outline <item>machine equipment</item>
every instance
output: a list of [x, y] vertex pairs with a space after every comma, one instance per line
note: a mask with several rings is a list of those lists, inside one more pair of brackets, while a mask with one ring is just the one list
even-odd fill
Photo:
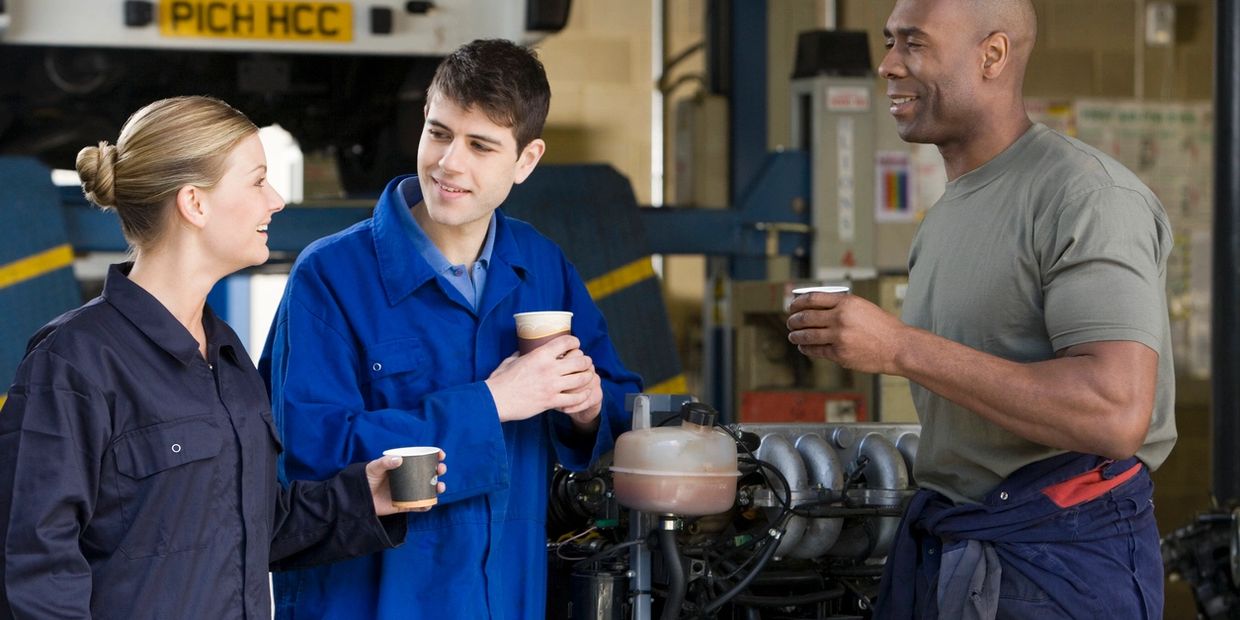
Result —
[[553, 481], [549, 523], [549, 579], [548, 618], [566, 619], [729, 618], [854, 618], [867, 616], [900, 516], [915, 487], [910, 474], [917, 448], [919, 427], [906, 424], [719, 424], [712, 408], [687, 396], [640, 394], [629, 397], [635, 429], [619, 437], [615, 454], [582, 474], [558, 470]]
[[1199, 618], [1210, 620], [1223, 620], [1240, 616], [1240, 525], [1240, 506], [1234, 505], [1230, 507], [1219, 507], [1197, 515], [1193, 522], [1176, 530], [1162, 539], [1161, 549], [1166, 573], [1172, 581], [1184, 581], [1191, 587]]

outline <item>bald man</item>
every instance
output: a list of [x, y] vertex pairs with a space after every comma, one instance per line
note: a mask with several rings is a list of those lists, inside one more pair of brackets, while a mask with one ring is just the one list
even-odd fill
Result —
[[887, 53], [878, 70], [888, 82], [889, 108], [903, 140], [938, 145], [949, 177], [944, 195], [928, 212], [913, 241], [909, 259], [910, 279], [901, 320], [856, 296], [817, 293], [798, 298], [791, 307], [789, 340], [807, 355], [830, 359], [850, 369], [908, 377], [923, 428], [914, 475], [922, 490], [911, 502], [886, 568], [878, 617], [1009, 617], [1160, 618], [1163, 576], [1148, 472], [1161, 464], [1175, 443], [1173, 375], [1165, 285], [1171, 230], [1162, 204], [1130, 171], [1095, 149], [1030, 121], [1023, 106], [1021, 81], [1036, 38], [1036, 15], [1027, 0], [899, 0], [885, 26]]

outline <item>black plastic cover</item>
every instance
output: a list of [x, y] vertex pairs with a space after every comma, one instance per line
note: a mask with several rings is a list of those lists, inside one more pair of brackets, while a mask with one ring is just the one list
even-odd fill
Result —
[[526, 29], [531, 31], [552, 32], [558, 32], [564, 28], [568, 20], [571, 6], [571, 0], [527, 0]]
[[[154, 17], [153, 12], [153, 4], [147, 0], [126, 0], [123, 5], [124, 17], [124, 25], [128, 27], [143, 27], [152, 23]], [[0, 0], [0, 13], [4, 13], [4, 0]]]
[[371, 7], [370, 12], [370, 19], [371, 33], [378, 35], [386, 35], [393, 33], [393, 12], [391, 8], [385, 7]]
[[866, 31], [822, 30], [800, 32], [798, 38], [793, 79], [812, 77], [821, 75], [845, 77], [866, 77], [874, 75]]
[[718, 415], [716, 411], [708, 405], [700, 402], [690, 402], [683, 405], [681, 411], [681, 420], [708, 427], [713, 426]]

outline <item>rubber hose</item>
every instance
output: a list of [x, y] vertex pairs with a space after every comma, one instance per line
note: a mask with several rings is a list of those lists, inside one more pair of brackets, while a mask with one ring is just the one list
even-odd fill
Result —
[[660, 529], [657, 533], [667, 567], [669, 578], [668, 595], [664, 605], [661, 620], [676, 620], [683, 605], [686, 593], [686, 575], [684, 566], [675, 541], [675, 531], [667, 529]]
[[[747, 587], [750, 583], [765, 566], [773, 556], [779, 545], [781, 539], [772, 537], [763, 549], [754, 566], [744, 578], [721, 596], [710, 603], [703, 610], [704, 614], [708, 615], [721, 607]], [[784, 522], [780, 522], [778, 529], [782, 536]]]
[[841, 598], [846, 593], [842, 587], [836, 587], [816, 592], [801, 595], [783, 596], [771, 596], [737, 595], [734, 600], [737, 604], [753, 606], [781, 607], [813, 604]]

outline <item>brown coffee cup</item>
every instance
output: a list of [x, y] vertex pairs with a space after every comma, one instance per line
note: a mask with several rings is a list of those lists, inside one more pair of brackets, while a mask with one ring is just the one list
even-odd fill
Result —
[[399, 508], [425, 508], [437, 503], [438, 487], [437, 474], [440, 448], [422, 446], [390, 449], [383, 452], [385, 456], [402, 456], [402, 464], [389, 472], [389, 481], [392, 505]]
[[562, 335], [571, 334], [571, 320], [574, 313], [565, 311], [539, 311], [535, 312], [525, 312], [514, 314], [518, 341], [518, 349], [522, 355], [534, 350], [553, 339]]

